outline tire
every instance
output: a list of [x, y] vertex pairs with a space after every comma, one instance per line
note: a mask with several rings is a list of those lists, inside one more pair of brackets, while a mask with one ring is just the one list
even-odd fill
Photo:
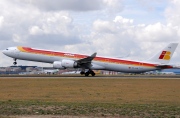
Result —
[[87, 72], [86, 71], [85, 76], [89, 76], [89, 72]]
[[18, 64], [16, 63], [18, 62], [13, 62], [14, 65]]
[[92, 70], [91, 75], [94, 76], [95, 76], [95, 74]]
[[95, 73], [92, 73], [94, 74], [90, 74], [93, 76], [95, 76]]
[[85, 74], [85, 72], [81, 71], [80, 73], [81, 75]]

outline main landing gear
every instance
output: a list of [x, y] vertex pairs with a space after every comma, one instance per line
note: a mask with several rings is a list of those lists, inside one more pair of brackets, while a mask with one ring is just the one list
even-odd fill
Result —
[[83, 71], [80, 72], [81, 75], [89, 76], [90, 73], [92, 76], [96, 76], [95, 75], [94, 71], [93, 71], [89, 69], [87, 72]]
[[18, 60], [14, 58], [13, 61], [14, 59], [13, 65], [15, 66], [17, 64], [16, 60]]

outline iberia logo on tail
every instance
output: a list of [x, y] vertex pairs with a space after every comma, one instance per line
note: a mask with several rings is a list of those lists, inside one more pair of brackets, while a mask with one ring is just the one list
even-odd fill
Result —
[[161, 56], [160, 54], [159, 59], [168, 60], [170, 60], [171, 56], [170, 58], [171, 52], [167, 51], [162, 51]]

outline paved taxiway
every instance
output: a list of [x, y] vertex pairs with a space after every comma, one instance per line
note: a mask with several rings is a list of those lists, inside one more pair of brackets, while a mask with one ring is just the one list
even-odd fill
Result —
[[6, 75], [2, 76], [1, 74], [0, 79], [3, 78], [38, 78], [42, 79], [45, 78], [43, 79], [48, 78], [58, 78], [62, 79], [60, 78], [66, 79], [64, 78], [69, 79], [67, 78], [72, 79], [72, 78], [77, 79], [81, 79], [79, 78], [86, 79], [111, 79], [109, 78], [116, 79], [180, 79], [180, 75], [115, 75], [109, 76], [109, 75], [107, 76], [103, 75], [93, 76], [95, 77], [89, 76], [88, 77], [77, 75], [62, 75], [58, 76], [54, 75], [56, 76], [50, 75], [40, 75], [42, 76], [36, 75], [31, 75], [27, 76], [29, 75], [24, 76], [23, 74], [23, 76], [15, 75]]

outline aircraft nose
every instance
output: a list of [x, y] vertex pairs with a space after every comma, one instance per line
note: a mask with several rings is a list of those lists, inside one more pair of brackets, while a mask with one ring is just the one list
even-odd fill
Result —
[[6, 55], [8, 53], [8, 49], [6, 49], [1, 52]]

